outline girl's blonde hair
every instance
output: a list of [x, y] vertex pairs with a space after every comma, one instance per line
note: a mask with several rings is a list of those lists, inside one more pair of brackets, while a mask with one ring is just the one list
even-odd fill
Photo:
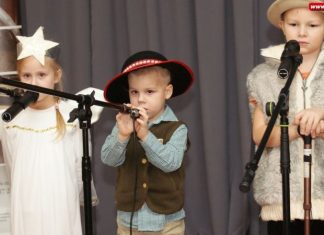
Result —
[[[56, 112], [56, 125], [57, 139], [59, 139], [63, 137], [65, 133], [66, 129], [66, 126], [65, 121], [62, 115], [59, 110], [58, 105], [59, 101], [60, 103], [60, 98], [58, 97], [54, 97], [54, 98], [56, 102], [55, 108]], [[55, 74], [55, 76], [59, 76], [60, 71], [62, 71], [62, 69], [55, 59], [49, 57], [45, 57], [45, 60], [48, 65], [52, 68]], [[62, 85], [62, 80], [61, 78], [59, 82], [55, 84], [54, 90], [62, 91], [63, 83]], [[17, 61], [17, 71], [19, 71], [20, 65], [21, 67], [24, 60], [25, 59], [22, 59]]]

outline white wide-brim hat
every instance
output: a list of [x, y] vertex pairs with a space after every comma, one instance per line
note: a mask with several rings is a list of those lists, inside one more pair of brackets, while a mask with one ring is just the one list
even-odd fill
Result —
[[[323, 1], [313, 0], [276, 0], [268, 9], [267, 13], [267, 17], [271, 24], [272, 24], [277, 27], [279, 27], [279, 23], [281, 19], [282, 14], [288, 10], [296, 8], [305, 8], [309, 9], [309, 3], [320, 3], [324, 4], [324, 2]], [[323, 13], [324, 13], [323, 11], [318, 11]]]

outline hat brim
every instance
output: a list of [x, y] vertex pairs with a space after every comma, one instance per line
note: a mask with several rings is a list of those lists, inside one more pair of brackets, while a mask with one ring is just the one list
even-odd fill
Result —
[[190, 67], [183, 63], [179, 61], [173, 60], [165, 60], [167, 61], [162, 61], [158, 63], [142, 65], [137, 66], [130, 69], [117, 75], [111, 80], [106, 84], [104, 91], [104, 97], [108, 102], [121, 104], [130, 102], [129, 98], [128, 89], [128, 74], [136, 70], [148, 67], [156, 66], [160, 66], [169, 70], [171, 75], [171, 83], [173, 86], [173, 92], [172, 97], [180, 95], [186, 92], [191, 86], [193, 82], [194, 78], [193, 73]]
[[[277, 27], [280, 27], [279, 24], [280, 23], [282, 14], [288, 10], [296, 8], [309, 8], [309, 5], [310, 1], [289, 0], [288, 0], [284, 1], [275, 1], [268, 9], [267, 13], [267, 17], [271, 24], [272, 24]], [[315, 2], [322, 3], [324, 2], [315, 0], [311, 2], [317, 3]], [[317, 11], [320, 12], [324, 13], [323, 11]]]

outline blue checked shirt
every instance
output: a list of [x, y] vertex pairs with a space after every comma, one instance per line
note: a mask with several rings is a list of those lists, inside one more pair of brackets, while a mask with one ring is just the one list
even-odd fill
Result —
[[[173, 134], [168, 143], [164, 145], [150, 132], [144, 142], [140, 141], [140, 143], [144, 149], [149, 162], [160, 169], [165, 172], [171, 172], [180, 168], [186, 148], [187, 140], [187, 133], [188, 131], [185, 125], [180, 125]], [[140, 209], [134, 213], [132, 227], [137, 229], [140, 231], [162, 231], [166, 223], [182, 219], [185, 217], [184, 209], [169, 215], [158, 214], [150, 210], [145, 202]], [[116, 167], [122, 165], [125, 159], [126, 148], [128, 141], [120, 142], [118, 139], [118, 129], [116, 124], [110, 135], [106, 139], [101, 151], [101, 159], [107, 165]], [[166, 106], [165, 110], [160, 117], [149, 123], [149, 127], [155, 124], [158, 124], [162, 121], [177, 121], [177, 118], [169, 106]], [[130, 227], [130, 222], [131, 212], [117, 211], [117, 218], [118, 222], [125, 226]]]

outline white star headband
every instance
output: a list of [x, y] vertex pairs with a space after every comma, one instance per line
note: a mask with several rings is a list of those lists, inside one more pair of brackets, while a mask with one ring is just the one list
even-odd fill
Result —
[[28, 37], [20, 36], [16, 36], [16, 37], [19, 41], [20, 42], [21, 50], [17, 58], [17, 60], [19, 60], [30, 56], [34, 56], [42, 65], [45, 65], [45, 58], [47, 50], [56, 46], [60, 44], [59, 43], [47, 40], [44, 39], [43, 28], [44, 27], [39, 27], [32, 37]]

